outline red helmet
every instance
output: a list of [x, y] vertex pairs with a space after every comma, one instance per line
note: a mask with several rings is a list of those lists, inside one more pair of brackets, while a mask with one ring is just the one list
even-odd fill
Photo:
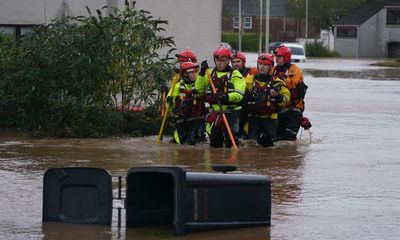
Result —
[[175, 55], [178, 59], [180, 61], [190, 61], [194, 63], [198, 62], [197, 61], [197, 57], [196, 56], [190, 49], [186, 48], [186, 49]]
[[216, 49], [213, 54], [214, 56], [214, 58], [218, 58], [225, 57], [229, 59], [230, 59], [232, 54], [231, 52], [228, 48], [222, 47], [220, 47]]
[[198, 65], [190, 61], [187, 61], [180, 64], [180, 70], [181, 72], [185, 72], [190, 69], [195, 69], [199, 67]]
[[262, 63], [267, 65], [272, 66], [274, 65], [274, 56], [271, 54], [262, 54], [258, 57], [257, 61], [257, 65], [258, 64]]
[[237, 58], [242, 60], [242, 68], [245, 68], [246, 60], [246, 58], [242, 52], [234, 52], [231, 57], [231, 59], [233, 59]]
[[279, 56], [283, 56], [284, 58], [284, 63], [287, 63], [291, 61], [291, 52], [290, 48], [284, 45], [282, 45], [278, 47], [274, 50], [274, 54], [278, 57]]

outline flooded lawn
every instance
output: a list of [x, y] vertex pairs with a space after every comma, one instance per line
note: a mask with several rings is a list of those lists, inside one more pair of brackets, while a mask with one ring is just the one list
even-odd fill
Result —
[[[400, 157], [400, 70], [368, 66], [371, 60], [312, 59], [298, 65], [304, 70], [306, 83], [310, 86], [307, 94], [305, 115], [313, 122], [311, 139], [308, 132], [301, 132], [301, 139], [296, 142], [279, 142], [275, 147], [268, 149], [257, 146], [252, 142], [244, 142], [236, 156], [227, 149], [212, 149], [206, 144], [198, 146], [179, 146], [168, 144], [166, 138], [162, 145], [155, 145], [155, 136], [143, 138], [69, 139], [29, 139], [5, 133], [0, 134], [0, 239], [169, 239], [306, 239], [310, 240], [331, 239], [397, 239], [400, 235]], [[263, 174], [272, 176], [272, 226], [252, 228], [193, 233], [180, 238], [172, 237], [168, 228], [118, 229], [115, 212], [112, 227], [51, 223], [42, 223], [42, 206], [43, 174], [49, 168], [79, 166], [104, 168], [114, 176], [125, 176], [131, 167], [146, 165], [183, 165], [190, 171], [200, 171], [211, 172], [211, 165], [217, 163], [236, 164], [241, 172]], [[115, 201], [116, 206], [123, 204]]]

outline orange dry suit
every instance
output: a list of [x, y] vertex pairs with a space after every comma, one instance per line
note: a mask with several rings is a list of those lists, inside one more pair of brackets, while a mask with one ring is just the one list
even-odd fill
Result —
[[276, 133], [276, 140], [296, 140], [298, 132], [302, 122], [304, 107], [305, 107], [304, 98], [308, 87], [303, 80], [303, 76], [301, 71], [296, 65], [289, 62], [281, 66], [276, 66], [273, 70], [274, 76], [278, 77], [284, 80], [286, 84], [286, 86], [289, 90], [291, 95], [290, 100], [289, 106], [281, 111], [280, 111], [278, 119], [278, 127]]
[[273, 76], [277, 77], [283, 80], [290, 92], [290, 102], [288, 106], [290, 108], [296, 108], [303, 112], [305, 107], [304, 98], [308, 87], [304, 84], [302, 72], [295, 64], [287, 63], [282, 66], [276, 66], [273, 70]]

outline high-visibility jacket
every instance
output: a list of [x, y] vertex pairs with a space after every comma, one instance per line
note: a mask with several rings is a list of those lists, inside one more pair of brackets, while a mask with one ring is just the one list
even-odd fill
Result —
[[[252, 80], [247, 83], [246, 90], [248, 99], [246, 107], [251, 115], [262, 118], [266, 118], [277, 119], [279, 111], [284, 108], [288, 107], [290, 100], [290, 92], [286, 87], [285, 82], [281, 80], [270, 75], [268, 76], [266, 81], [261, 81], [260, 75], [257, 74], [250, 79]], [[270, 92], [273, 88], [277, 93], [278, 91], [278, 96], [274, 97], [270, 96]]]
[[304, 82], [302, 72], [297, 66], [297, 65], [289, 63], [282, 66], [276, 66], [273, 70], [273, 76], [277, 77], [283, 80], [290, 92], [290, 101], [289, 108], [296, 108], [302, 111], [304, 111], [305, 104], [304, 99], [305, 94], [307, 87]]
[[[207, 69], [205, 76], [197, 76], [195, 84], [195, 88], [200, 95], [214, 95], [211, 90], [210, 84], [210, 80], [212, 80], [217, 91], [227, 93], [229, 97], [229, 104], [221, 104], [223, 112], [228, 109], [233, 110], [237, 110], [241, 109], [241, 101], [243, 100], [246, 84], [240, 72], [236, 70], [229, 69], [225, 72], [219, 71], [215, 68], [216, 69]], [[221, 110], [218, 104], [212, 104], [211, 108], [217, 111]]]
[[180, 119], [184, 118], [186, 119], [190, 118], [203, 117], [205, 113], [204, 101], [204, 97], [202, 97], [195, 91], [193, 91], [195, 83], [194, 82], [189, 84], [185, 83], [184, 80], [180, 80], [175, 86], [172, 92], [170, 93], [173, 98], [172, 110], [174, 114], [175, 118], [180, 118]]

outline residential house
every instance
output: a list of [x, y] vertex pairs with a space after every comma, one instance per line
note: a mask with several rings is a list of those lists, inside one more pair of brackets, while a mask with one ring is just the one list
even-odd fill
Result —
[[[140, 9], [148, 10], [152, 16], [166, 20], [169, 22], [163, 35], [168, 36], [173, 36], [178, 51], [188, 47], [198, 54], [198, 59], [212, 59], [212, 51], [220, 44], [221, 30], [221, 23], [222, 0], [136, 0], [136, 6]], [[125, 0], [0, 0], [0, 31], [14, 34], [18, 36], [30, 31], [34, 25], [43, 24], [48, 24], [52, 19], [69, 16], [88, 15], [85, 5], [94, 11], [104, 6], [115, 7], [124, 7]], [[107, 13], [108, 9], [104, 9], [103, 12]]]
[[[290, 16], [291, 5], [289, 0], [270, 0], [270, 9], [269, 32], [272, 41], [289, 42], [295, 42], [297, 38], [305, 38], [305, 20], [299, 21], [294, 17]], [[260, 0], [241, 0], [242, 18], [242, 28], [243, 32], [253, 32], [258, 33], [260, 30]], [[238, 32], [239, 28], [239, 19], [238, 0], [223, 0], [222, 15], [222, 32]], [[262, 26], [264, 32], [265, 30], [265, 7], [266, 1], [262, 0], [262, 16]], [[309, 38], [319, 38], [318, 33], [313, 28], [309, 28]]]
[[334, 24], [334, 49], [344, 57], [400, 57], [400, 0], [369, 0], [354, 10]]

